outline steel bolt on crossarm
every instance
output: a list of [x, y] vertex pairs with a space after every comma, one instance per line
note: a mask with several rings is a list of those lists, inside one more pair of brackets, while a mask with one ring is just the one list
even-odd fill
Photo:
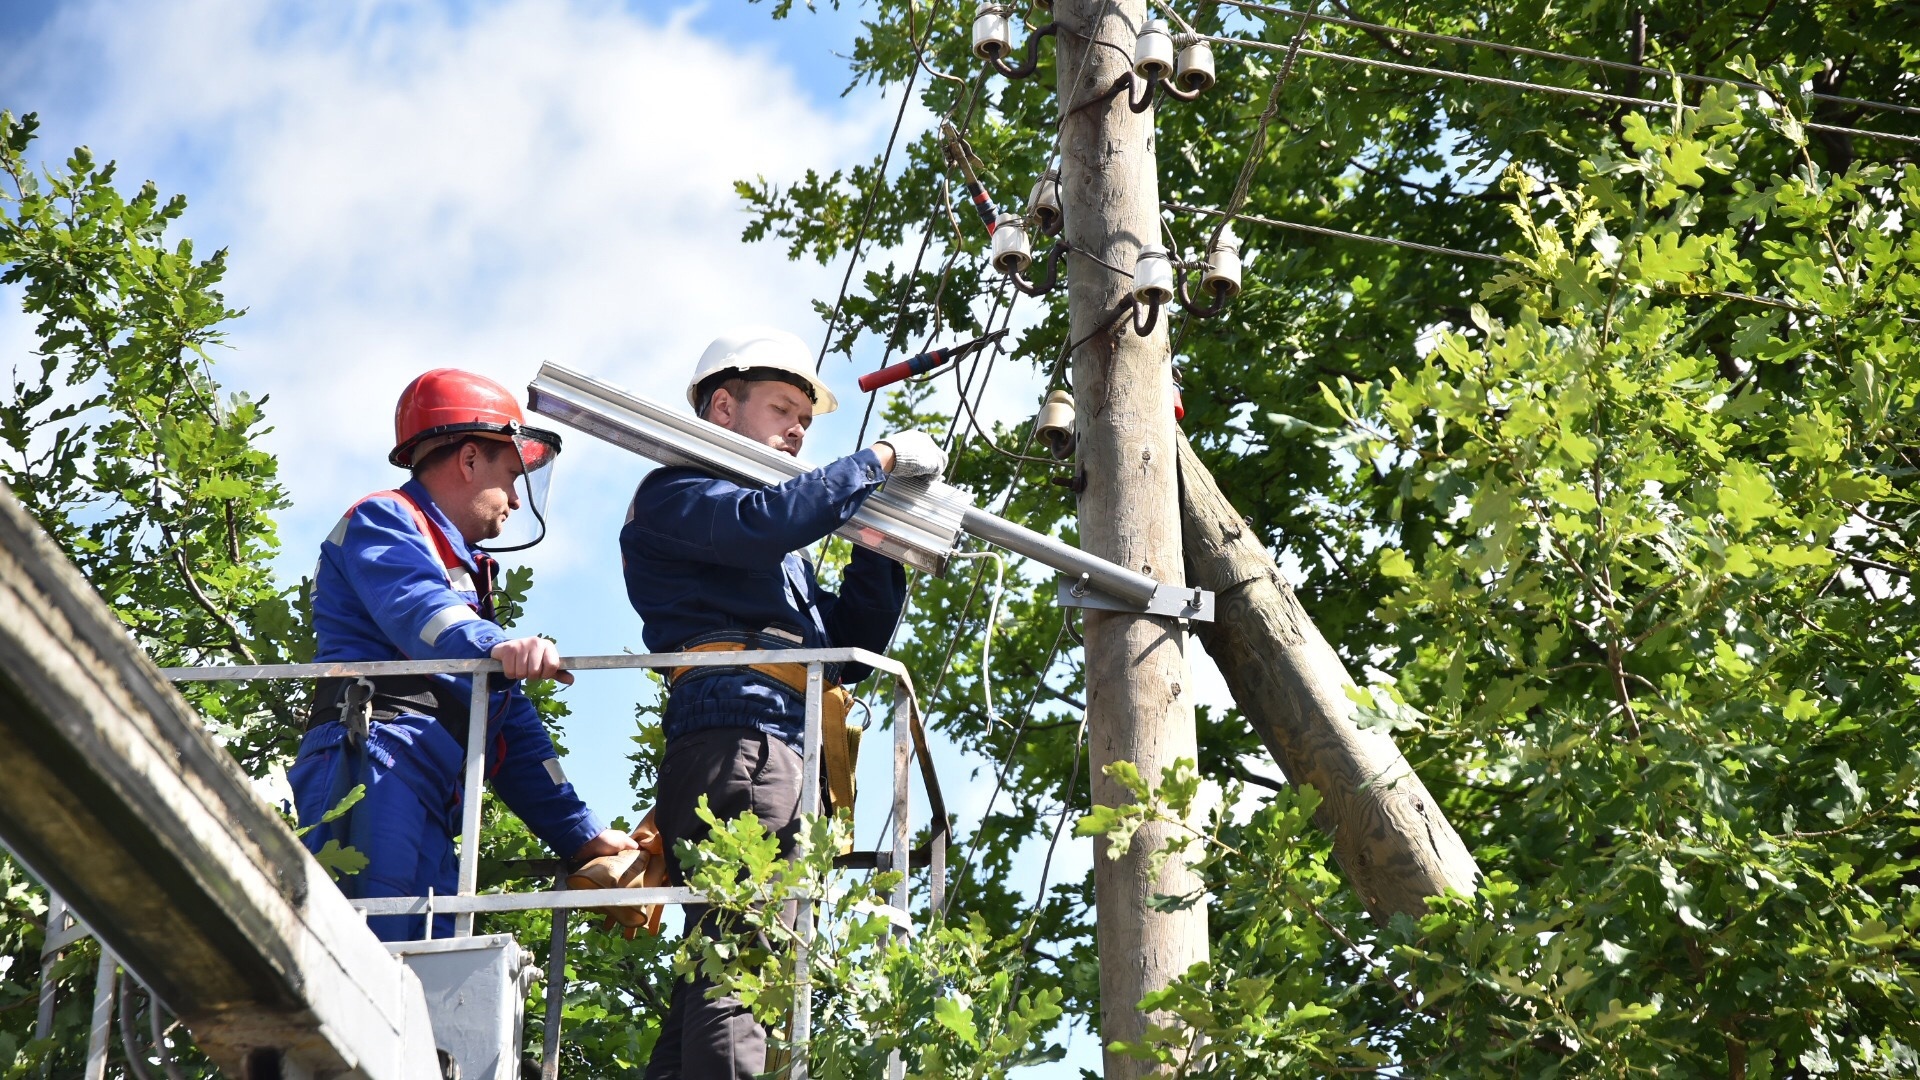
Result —
[[[455, 914], [455, 937], [471, 937], [476, 913], [545, 910], [554, 912], [554, 942], [564, 941], [563, 922], [571, 909], [653, 904], [702, 903], [704, 895], [687, 888], [643, 888], [479, 894], [478, 887], [480, 825], [489, 695], [487, 674], [502, 670], [498, 660], [453, 660], [162, 668], [161, 675], [174, 682], [236, 682], [257, 680], [465, 673], [474, 674], [465, 762], [458, 886], [456, 895], [352, 900], [352, 906], [365, 915], [424, 914], [429, 935], [434, 914]], [[924, 738], [919, 701], [905, 665], [865, 649], [757, 650], [727, 653], [697, 652], [564, 657], [560, 664], [570, 672], [792, 663], [805, 664], [808, 674], [803, 749], [801, 806], [820, 805], [821, 722], [825, 664], [858, 663], [895, 676], [892, 842], [890, 858], [879, 861], [879, 869], [910, 867], [910, 760], [917, 754], [930, 812], [929, 911], [939, 911], [944, 901], [948, 816]], [[805, 1047], [811, 1028], [811, 996], [796, 994], [791, 1030], [797, 1051], [793, 1078], [805, 1077]], [[557, 1075], [557, 1038], [564, 993], [549, 989], [546, 1027], [549, 1043], [543, 1077]], [[802, 943], [796, 959], [799, 980], [808, 978], [812, 901], [800, 900]], [[902, 914], [911, 911], [911, 874], [903, 873], [891, 903]]]

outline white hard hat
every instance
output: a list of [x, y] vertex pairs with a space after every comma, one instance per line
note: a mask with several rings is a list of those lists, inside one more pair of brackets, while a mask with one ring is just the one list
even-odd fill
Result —
[[700, 403], [697, 398], [700, 385], [716, 373], [763, 368], [777, 370], [797, 377], [811, 388], [815, 415], [830, 413], [837, 408], [837, 398], [815, 371], [813, 353], [797, 335], [781, 329], [762, 326], [742, 326], [734, 329], [714, 340], [701, 356], [687, 388], [688, 403], [697, 411]]

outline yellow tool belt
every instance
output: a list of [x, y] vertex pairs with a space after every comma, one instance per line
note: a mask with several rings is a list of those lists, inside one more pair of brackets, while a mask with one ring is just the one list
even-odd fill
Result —
[[[863, 728], [849, 728], [847, 721], [854, 699], [849, 691], [838, 685], [824, 685], [822, 697], [822, 748], [830, 810], [853, 810], [856, 796], [855, 773]], [[807, 691], [807, 666], [800, 662], [743, 665], [778, 682], [804, 697]], [[710, 642], [682, 650], [689, 652], [728, 652], [747, 651], [747, 645], [735, 642]], [[682, 677], [698, 668], [690, 665], [673, 669], [669, 674], [669, 685], [677, 684]]]

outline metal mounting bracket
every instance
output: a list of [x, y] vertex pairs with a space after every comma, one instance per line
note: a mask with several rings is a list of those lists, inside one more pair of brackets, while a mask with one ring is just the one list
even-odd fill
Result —
[[1215, 594], [1198, 588], [1160, 584], [1145, 607], [1102, 593], [1092, 586], [1088, 577], [1084, 574], [1078, 581], [1063, 577], [1057, 578], [1057, 602], [1059, 606], [1140, 613], [1209, 622], [1215, 618]]

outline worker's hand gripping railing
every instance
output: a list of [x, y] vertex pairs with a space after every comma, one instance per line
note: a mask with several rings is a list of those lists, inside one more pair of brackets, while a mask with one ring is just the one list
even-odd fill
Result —
[[[556, 950], [564, 942], [566, 915], [572, 908], [700, 903], [705, 897], [691, 889], [673, 887], [478, 894], [480, 820], [490, 696], [487, 675], [502, 670], [493, 659], [165, 668], [161, 673], [175, 683], [461, 673], [474, 675], [464, 775], [458, 890], [455, 896], [402, 897], [353, 900], [354, 907], [368, 915], [423, 914], [430, 935], [435, 914], [455, 914], [455, 936], [472, 935], [475, 913], [552, 909]], [[910, 761], [917, 753], [931, 814], [929, 865], [929, 911], [938, 912], [943, 904], [949, 819], [925, 741], [918, 699], [905, 666], [866, 649], [834, 649], [605, 655], [562, 658], [562, 666], [570, 672], [768, 664], [806, 664], [807, 680], [801, 806], [818, 808], [825, 664], [859, 663], [895, 676], [892, 852], [875, 867], [903, 871], [892, 902], [903, 914], [910, 911]], [[805, 1077], [805, 1045], [811, 1033], [811, 996], [804, 991], [796, 995], [791, 1033], [796, 1046], [793, 1078]], [[549, 986], [543, 1077], [557, 1076], [561, 995]], [[810, 977], [811, 899], [801, 901], [802, 937], [795, 972], [803, 987]], [[550, 972], [564, 973], [564, 965], [555, 963]]]

